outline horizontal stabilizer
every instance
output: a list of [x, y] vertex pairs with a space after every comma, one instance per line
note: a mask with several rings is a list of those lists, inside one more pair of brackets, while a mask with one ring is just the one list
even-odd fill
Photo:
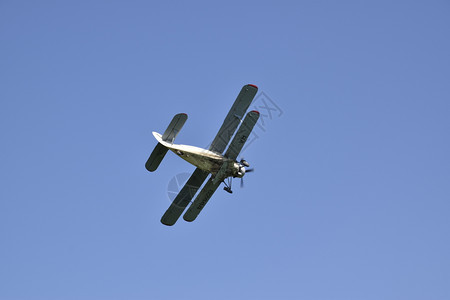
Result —
[[180, 131], [187, 119], [187, 115], [183, 113], [179, 114], [175, 115], [167, 128], [164, 133], [162, 137], [162, 142], [157, 144], [146, 163], [145, 166], [148, 171], [152, 172], [156, 170], [165, 156], [168, 150], [169, 149], [160, 143], [167, 142], [172, 143]]
[[145, 165], [146, 169], [151, 172], [155, 171], [157, 169], [168, 150], [166, 147], [159, 143], [158, 143], [152, 152], [150, 156]]
[[182, 113], [175, 115], [169, 125], [165, 131], [162, 136], [162, 140], [170, 143], [174, 143], [173, 142], [183, 126], [187, 119], [187, 114], [183, 113]]

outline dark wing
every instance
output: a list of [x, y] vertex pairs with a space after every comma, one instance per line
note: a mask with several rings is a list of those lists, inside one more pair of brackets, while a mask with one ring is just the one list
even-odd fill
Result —
[[216, 183], [214, 183], [213, 178], [210, 178], [198, 195], [195, 200], [184, 215], [183, 217], [185, 221], [191, 222], [195, 220], [198, 215], [204, 207], [214, 193], [221, 183], [220, 181]]
[[[239, 128], [228, 149], [225, 156], [234, 160], [237, 156], [241, 150], [259, 117], [259, 112], [255, 111], [250, 111], [246, 116], [242, 124]], [[189, 221], [189, 222], [194, 221], [221, 183], [221, 181], [214, 183], [214, 179], [210, 178], [209, 180], [202, 189], [191, 206], [188, 208], [187, 212], [183, 215], [184, 220]]]
[[259, 117], [259, 111], [250, 111], [246, 116], [242, 124], [239, 128], [230, 145], [225, 154], [225, 158], [226, 157], [230, 159], [235, 160], [239, 154], [248, 138]]
[[256, 94], [258, 89], [255, 85], [248, 84], [243, 87], [240, 92], [232, 107], [226, 117], [216, 136], [211, 144], [209, 150], [214, 151], [218, 153], [222, 153], [224, 151], [235, 131]]
[[174, 225], [183, 212], [205, 180], [209, 174], [209, 173], [197, 168], [193, 173], [179, 193], [173, 201], [171, 205], [167, 210], [161, 219], [161, 223], [169, 226]]

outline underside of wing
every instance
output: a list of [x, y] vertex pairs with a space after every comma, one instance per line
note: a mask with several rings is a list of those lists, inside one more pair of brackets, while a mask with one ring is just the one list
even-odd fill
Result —
[[235, 160], [239, 154], [252, 131], [259, 117], [259, 111], [250, 111], [246, 116], [242, 124], [239, 128], [230, 145], [225, 154], [225, 157]]
[[167, 210], [161, 219], [161, 223], [169, 226], [174, 225], [194, 196], [203, 183], [207, 177], [209, 173], [197, 168], [193, 173], [179, 193], [173, 201], [171, 205]]
[[215, 183], [213, 179], [214, 178], [210, 178], [198, 195], [192, 204], [188, 209], [186, 213], [184, 214], [183, 219], [189, 222], [191, 222], [195, 220], [198, 215], [207, 203], [211, 197], [217, 189], [221, 183], [220, 181]]
[[232, 107], [226, 117], [216, 136], [211, 144], [209, 149], [216, 152], [221, 153], [224, 151], [234, 133], [256, 94], [258, 89], [255, 85], [248, 84], [243, 87], [240, 92]]

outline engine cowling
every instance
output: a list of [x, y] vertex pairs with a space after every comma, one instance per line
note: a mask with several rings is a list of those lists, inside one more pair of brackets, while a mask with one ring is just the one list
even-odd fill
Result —
[[236, 174], [237, 175], [235, 176], [240, 178], [244, 176], [246, 171], [245, 167], [241, 165], [240, 164]]

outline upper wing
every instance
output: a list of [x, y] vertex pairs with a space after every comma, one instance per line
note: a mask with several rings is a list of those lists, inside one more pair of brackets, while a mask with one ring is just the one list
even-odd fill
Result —
[[173, 201], [171, 205], [167, 210], [161, 219], [161, 223], [169, 226], [174, 225], [187, 206], [207, 177], [209, 173], [197, 168], [193, 173], [179, 193]]
[[251, 103], [258, 90], [255, 85], [248, 84], [243, 87], [240, 92], [232, 107], [226, 117], [216, 136], [211, 144], [209, 150], [221, 153], [224, 151], [244, 115]]
[[238, 155], [242, 149], [259, 117], [259, 111], [250, 111], [246, 116], [242, 124], [239, 128], [230, 145], [225, 154], [225, 157], [235, 160]]
[[183, 215], [184, 220], [191, 222], [195, 220], [198, 215], [204, 207], [214, 193], [221, 183], [220, 181], [215, 183], [214, 184], [213, 178], [210, 178], [198, 195], [192, 205], [188, 208], [187, 212]]

